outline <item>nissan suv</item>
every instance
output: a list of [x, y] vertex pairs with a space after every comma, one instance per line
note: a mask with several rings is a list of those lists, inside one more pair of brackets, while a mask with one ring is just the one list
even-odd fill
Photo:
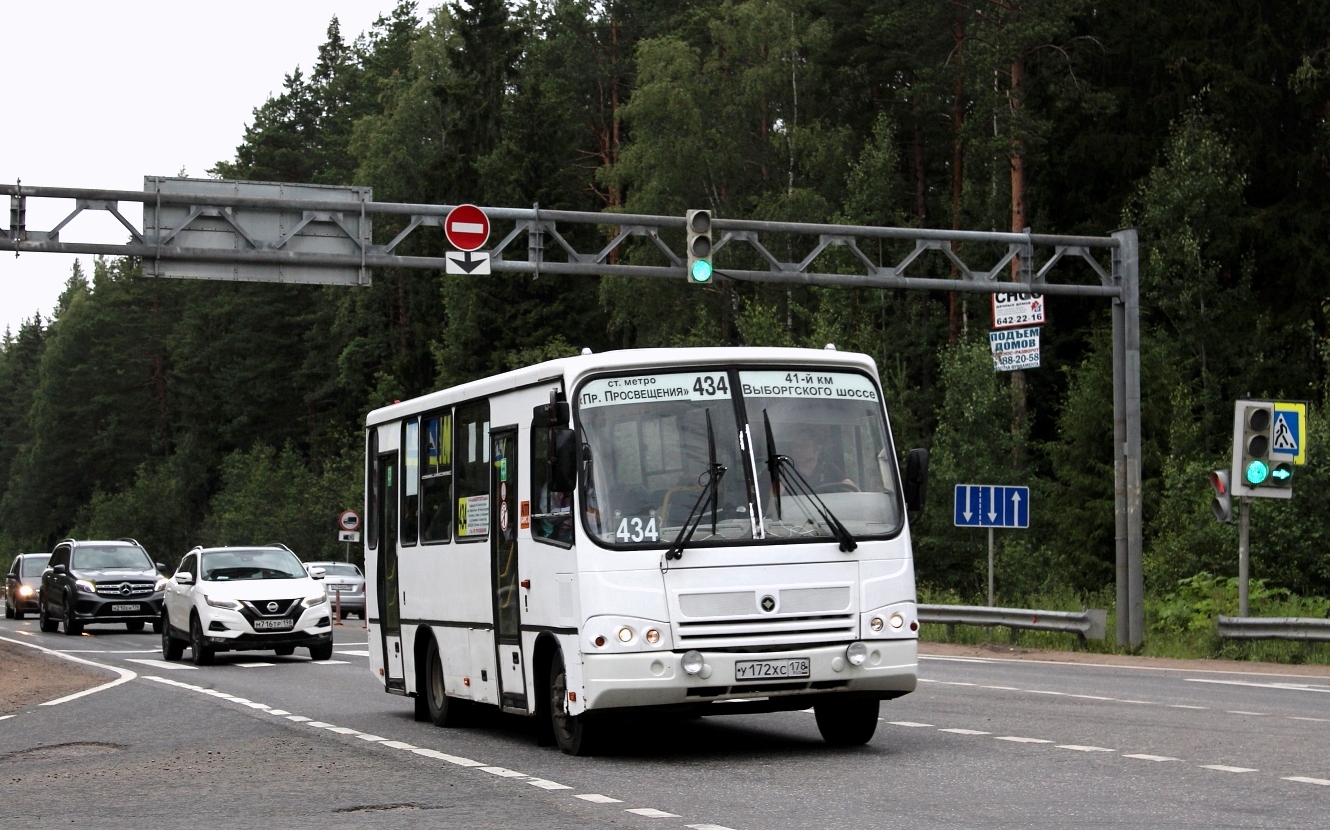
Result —
[[165, 581], [165, 598], [161, 621], [163, 659], [179, 661], [188, 646], [195, 665], [211, 664], [217, 651], [273, 650], [279, 656], [291, 655], [297, 647], [308, 648], [311, 660], [329, 660], [333, 651], [332, 621], [321, 568], [312, 568], [308, 573], [294, 553], [282, 545], [258, 547], [195, 548], [186, 554], [174, 575]]
[[123, 624], [132, 632], [142, 631], [149, 622], [159, 631], [162, 601], [160, 563], [154, 564], [142, 546], [133, 539], [106, 541], [81, 541], [67, 539], [57, 544], [41, 577], [38, 608], [39, 625], [43, 632], [55, 632], [62, 622], [67, 635], [79, 635], [88, 624]]

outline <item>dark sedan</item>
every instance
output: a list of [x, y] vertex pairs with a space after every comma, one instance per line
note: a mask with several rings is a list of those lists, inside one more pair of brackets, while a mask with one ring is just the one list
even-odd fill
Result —
[[6, 575], [4, 591], [5, 615], [7, 619], [23, 619], [27, 613], [35, 613], [38, 609], [38, 599], [42, 574], [50, 557], [50, 553], [27, 553], [15, 557]]

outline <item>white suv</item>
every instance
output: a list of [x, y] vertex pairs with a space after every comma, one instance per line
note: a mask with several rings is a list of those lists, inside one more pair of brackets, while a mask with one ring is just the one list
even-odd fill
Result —
[[307, 573], [299, 559], [283, 545], [260, 547], [195, 548], [186, 555], [172, 578], [161, 580], [164, 593], [162, 628], [162, 651], [165, 660], [178, 661], [188, 644], [195, 664], [211, 664], [217, 651], [272, 650], [281, 655], [291, 655], [298, 646], [308, 648], [312, 660], [329, 660], [333, 647], [330, 610], [319, 567]]

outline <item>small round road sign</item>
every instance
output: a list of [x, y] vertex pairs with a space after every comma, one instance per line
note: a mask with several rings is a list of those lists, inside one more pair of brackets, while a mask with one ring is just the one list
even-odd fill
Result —
[[346, 510], [341, 513], [339, 517], [339, 527], [345, 531], [355, 531], [359, 529], [361, 520], [359, 514], [352, 510]]
[[488, 239], [490, 232], [490, 224], [488, 218], [481, 209], [474, 205], [466, 204], [455, 207], [445, 218], [445, 233], [449, 242], [458, 249], [464, 251], [475, 251], [482, 247]]

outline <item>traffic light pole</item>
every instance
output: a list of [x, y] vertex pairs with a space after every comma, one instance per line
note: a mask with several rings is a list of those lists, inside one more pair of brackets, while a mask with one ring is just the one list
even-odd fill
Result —
[[1116, 587], [1117, 645], [1137, 648], [1144, 642], [1144, 616], [1141, 415], [1140, 380], [1139, 269], [1138, 235], [1134, 229], [1115, 231], [1112, 236], [1119, 243], [1113, 252], [1113, 275], [1121, 290], [1121, 295], [1113, 300], [1112, 321], [1114, 384]]
[[1249, 576], [1250, 548], [1249, 544], [1251, 501], [1250, 497], [1244, 496], [1239, 498], [1239, 567], [1238, 571], [1239, 585], [1239, 617], [1245, 618], [1249, 616]]
[[995, 607], [995, 581], [994, 572], [995, 568], [994, 539], [994, 528], [990, 526], [988, 529], [988, 607]]

